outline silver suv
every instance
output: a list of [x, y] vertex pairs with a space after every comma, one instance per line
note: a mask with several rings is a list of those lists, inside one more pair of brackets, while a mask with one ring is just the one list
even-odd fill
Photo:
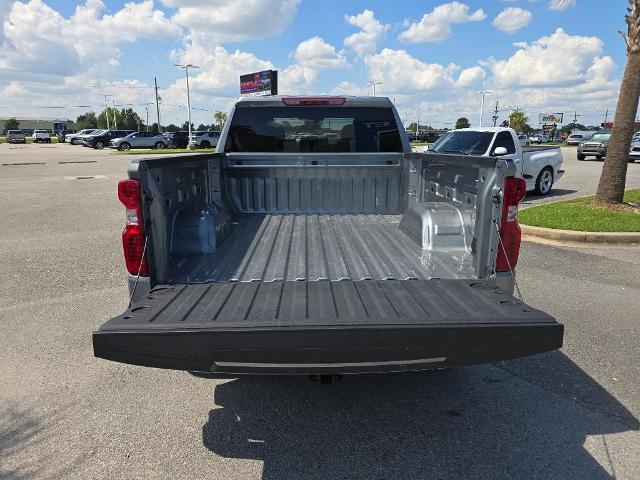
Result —
[[216, 131], [201, 131], [192, 133], [190, 144], [197, 148], [207, 148], [216, 147], [220, 136], [220, 132]]
[[148, 148], [163, 149], [169, 147], [169, 139], [163, 135], [151, 132], [134, 132], [124, 137], [111, 140], [109, 144], [111, 148], [116, 148], [122, 151], [126, 151], [132, 148]]
[[7, 143], [26, 143], [26, 138], [24, 134], [21, 130], [9, 130], [7, 133], [6, 137]]

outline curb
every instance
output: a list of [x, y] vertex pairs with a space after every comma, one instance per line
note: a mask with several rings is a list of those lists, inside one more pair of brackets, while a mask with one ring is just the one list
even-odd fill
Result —
[[640, 232], [587, 232], [568, 230], [553, 229], [520, 224], [524, 240], [541, 243], [548, 241], [588, 244], [640, 244]]

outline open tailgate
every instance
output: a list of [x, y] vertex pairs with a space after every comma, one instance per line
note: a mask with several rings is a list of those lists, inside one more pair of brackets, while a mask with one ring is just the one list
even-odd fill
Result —
[[163, 368], [241, 374], [267, 374], [353, 373], [416, 370], [497, 361], [549, 351], [562, 346], [563, 325], [547, 314], [522, 303], [498, 288], [482, 281], [432, 279], [428, 280], [293, 281], [218, 283], [158, 286], [121, 315], [110, 320], [93, 333], [94, 354], [98, 357], [131, 364]]

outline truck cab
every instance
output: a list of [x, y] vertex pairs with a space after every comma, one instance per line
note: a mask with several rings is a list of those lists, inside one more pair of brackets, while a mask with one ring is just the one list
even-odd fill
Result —
[[467, 155], [476, 155], [492, 157], [499, 157], [512, 161], [516, 167], [516, 175], [525, 179], [528, 191], [533, 191], [540, 195], [546, 195], [551, 191], [553, 184], [559, 180], [565, 171], [561, 169], [563, 160], [561, 150], [556, 147], [544, 146], [532, 147], [528, 146], [523, 147], [517, 133], [512, 128], [498, 127], [479, 127], [453, 130], [442, 136], [432, 145], [425, 149], [426, 152], [446, 154]]

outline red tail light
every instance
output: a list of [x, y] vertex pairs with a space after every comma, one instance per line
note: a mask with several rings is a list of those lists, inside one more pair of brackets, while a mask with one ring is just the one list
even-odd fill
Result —
[[518, 206], [526, 194], [526, 181], [522, 178], [507, 177], [505, 180], [502, 211], [500, 227], [500, 237], [502, 244], [498, 246], [498, 251], [495, 268], [496, 272], [502, 272], [509, 271], [509, 267], [513, 268], [517, 265], [521, 241], [521, 231], [517, 221]]
[[126, 179], [119, 182], [118, 187], [118, 198], [124, 205], [126, 209], [126, 224], [122, 235], [124, 255], [126, 267], [128, 272], [133, 275], [148, 276], [149, 272], [148, 264], [144, 252], [144, 246], [145, 238], [142, 220], [142, 208], [141, 201], [140, 184], [139, 180], [131, 179]]
[[346, 97], [337, 97], [325, 96], [323, 97], [286, 97], [282, 98], [282, 102], [286, 105], [290, 106], [307, 105], [332, 105], [337, 106], [342, 105], [346, 103]]

